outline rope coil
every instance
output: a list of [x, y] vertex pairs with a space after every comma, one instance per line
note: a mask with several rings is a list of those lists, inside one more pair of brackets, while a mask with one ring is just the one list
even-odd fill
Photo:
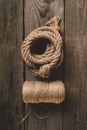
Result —
[[[33, 31], [27, 36], [23, 42], [21, 47], [21, 51], [23, 58], [25, 62], [31, 69], [34, 76], [45, 78], [48, 78], [52, 69], [56, 67], [60, 66], [63, 60], [63, 54], [62, 43], [62, 39], [59, 32], [59, 28], [58, 24], [60, 19], [58, 19], [60, 18], [56, 16], [51, 19], [51, 20], [47, 22], [45, 26], [41, 27], [38, 28]], [[48, 44], [46, 44], [46, 49], [44, 53], [40, 54], [36, 54], [32, 53], [31, 48], [33, 48], [34, 44], [37, 44], [37, 40], [41, 38], [43, 39], [47, 39], [51, 42]]]
[[40, 81], [25, 81], [23, 84], [22, 94], [23, 96], [23, 101], [26, 103], [58, 103], [56, 104], [63, 102], [63, 101], [65, 97], [65, 87], [63, 82], [59, 81], [46, 82]]

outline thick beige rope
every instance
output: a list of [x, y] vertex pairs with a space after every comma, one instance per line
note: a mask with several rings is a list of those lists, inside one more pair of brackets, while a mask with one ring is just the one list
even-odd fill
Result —
[[[45, 26], [41, 27], [38, 28], [33, 31], [27, 36], [23, 42], [21, 47], [21, 51], [23, 58], [25, 62], [31, 69], [34, 75], [37, 76], [45, 78], [48, 78], [50, 74], [50, 72], [53, 68], [57, 67], [62, 63], [63, 59], [62, 41], [62, 39], [59, 32], [59, 28], [58, 23], [60, 19], [58, 19], [60, 18], [56, 16], [51, 19], [51, 20], [47, 22]], [[51, 44], [47, 44], [45, 52], [42, 54], [32, 54], [31, 51], [31, 46], [33, 46], [35, 40], [40, 38], [44, 38], [49, 39], [50, 43]]]

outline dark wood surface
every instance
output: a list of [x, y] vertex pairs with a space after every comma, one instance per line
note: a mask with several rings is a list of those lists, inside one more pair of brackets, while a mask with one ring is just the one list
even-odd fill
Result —
[[17, 2], [14, 0], [8, 0], [10, 1], [4, 0], [0, 0], [0, 130], [19, 130], [23, 128], [25, 126], [21, 125], [21, 121], [24, 115], [24, 106], [22, 100], [22, 91], [23, 73], [23, 62], [20, 53], [20, 43], [22, 42], [23, 38], [23, 3], [21, 0], [17, 0]]
[[[83, 130], [87, 130], [87, 88], [86, 84], [87, 80], [87, 40], [87, 0], [66, 0], [64, 3], [64, 0], [16, 0], [18, 1], [12, 0], [0, 0], [0, 130]], [[60, 23], [63, 39], [66, 42], [63, 42], [64, 50], [64, 62], [62, 66], [56, 71], [52, 75], [51, 80], [55, 79], [59, 79], [64, 81], [66, 90], [66, 98], [64, 103], [57, 105], [49, 104], [38, 104], [39, 108], [42, 105], [49, 108], [49, 115], [47, 119], [42, 120], [36, 117], [33, 110], [27, 119], [22, 124], [22, 118], [26, 115], [28, 111], [35, 107], [35, 104], [31, 105], [31, 104], [24, 105], [22, 98], [22, 85], [24, 80], [36, 80], [32, 75], [30, 71], [27, 67], [23, 62], [20, 50], [21, 43], [26, 36], [34, 29], [45, 24], [45, 22], [55, 15], [61, 16], [61, 23]], [[65, 15], [65, 20], [63, 19]]]
[[65, 53], [64, 78], [66, 89], [67, 94], [66, 95], [66, 100], [64, 105], [63, 128], [65, 130], [83, 130], [81, 129], [87, 130], [87, 84], [86, 86], [87, 82], [87, 46], [87, 1], [85, 0], [75, 0], [69, 1], [71, 0], [66, 0], [65, 3]]
[[[25, 31], [25, 37], [34, 29], [45, 24], [45, 22], [49, 20], [51, 17], [56, 16], [56, 15], [61, 17], [61, 29], [63, 33], [64, 23], [64, 4], [63, 0], [59, 1], [55, 0], [52, 1], [48, 0], [26, 0], [25, 2], [25, 6], [24, 10], [25, 14], [24, 15]], [[25, 122], [25, 130], [61, 130], [62, 128], [62, 105], [45, 104], [40, 104], [39, 107], [42, 105], [43, 105], [49, 109], [49, 115], [47, 119], [42, 120], [36, 117], [33, 111], [32, 112]], [[25, 68], [25, 80], [35, 80], [32, 75], [28, 68], [26, 66]], [[61, 67], [59, 72], [59, 70], [51, 77], [55, 77], [57, 79], [62, 79], [63, 81], [63, 67]], [[31, 105], [27, 104], [29, 105], [25, 105], [25, 113], [27, 113], [33, 106], [35, 109], [35, 105]], [[54, 76], [55, 75], [57, 76]]]

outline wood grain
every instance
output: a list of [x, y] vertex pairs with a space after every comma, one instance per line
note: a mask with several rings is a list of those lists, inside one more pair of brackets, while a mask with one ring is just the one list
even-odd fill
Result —
[[[56, 15], [60, 16], [62, 20], [61, 21], [61, 29], [63, 33], [64, 25], [64, 4], [63, 0], [59, 1], [60, 0], [27, 0], [25, 1], [24, 14], [25, 31], [25, 37], [33, 30], [38, 27], [44, 25], [46, 21], [47, 21], [52, 17]], [[40, 105], [44, 105], [44, 106], [49, 108], [49, 113], [50, 113], [48, 118], [43, 120], [39, 119], [35, 116], [34, 112], [32, 112], [26, 120], [25, 123], [25, 130], [61, 130], [62, 128], [62, 105], [45, 104], [38, 104]], [[62, 79], [63, 81], [63, 67], [60, 67], [60, 70], [55, 71], [52, 75], [52, 79], [50, 80], [53, 80], [53, 77], [57, 79]], [[32, 75], [29, 69], [28, 69], [25, 64], [25, 80], [36, 80]], [[32, 105], [29, 104], [25, 106], [25, 113], [26, 113], [35, 106], [34, 104]], [[56, 76], [56, 77], [54, 76], [55, 74]]]
[[22, 42], [23, 36], [23, 2], [20, 0], [17, 1], [17, 2], [14, 0], [9, 0], [9, 2], [6, 0], [0, 0], [0, 130], [23, 130], [23, 126], [21, 125], [21, 121], [23, 117], [23, 112], [24, 110], [21, 93], [23, 78], [23, 62], [20, 53], [20, 43]]
[[[87, 53], [87, 0], [75, 0], [71, 1], [69, 0], [65, 0], [65, 24], [64, 21], [64, 0], [16, 0], [18, 1], [12, 0], [0, 0], [0, 130], [83, 130], [87, 130], [87, 88], [86, 84], [87, 80], [87, 57], [86, 59]], [[23, 63], [22, 58], [20, 52], [20, 46], [23, 39], [25, 37], [34, 29], [45, 24], [45, 22], [55, 15], [60, 16], [62, 20], [61, 23], [62, 36], [64, 33], [64, 23], [65, 25], [65, 43], [64, 48], [65, 52], [64, 69], [63, 73], [63, 66], [53, 73], [52, 74], [52, 80], [56, 78], [62, 80], [64, 79], [66, 88], [66, 99], [63, 105], [62, 104], [58, 105], [48, 104], [39, 104], [38, 106], [42, 105], [49, 108], [49, 118], [42, 120], [38, 119], [35, 115], [33, 111], [26, 120], [24, 125], [20, 122], [24, 116], [24, 111], [26, 115], [26, 113], [35, 106], [35, 104], [31, 105], [29, 104], [24, 106], [21, 95], [22, 91], [22, 84], [23, 80], [36, 80], [32, 75], [30, 71], [27, 67], [23, 68]], [[24, 27], [24, 34], [23, 31], [23, 25]], [[64, 77], [62, 76], [64, 72]], [[25, 73], [22, 71], [25, 70]]]
[[81, 129], [87, 130], [87, 90], [87, 84], [86, 86], [87, 80], [87, 57], [86, 59], [87, 53], [87, 1], [85, 0], [74, 0], [72, 1], [69, 0], [65, 1], [65, 68], [64, 77], [67, 94], [66, 101], [64, 105], [64, 110], [63, 129], [66, 130], [83, 130]]

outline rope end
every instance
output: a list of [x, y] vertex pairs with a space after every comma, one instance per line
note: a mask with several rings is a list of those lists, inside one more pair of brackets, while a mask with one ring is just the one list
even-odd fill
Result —
[[60, 17], [56, 16], [55, 16], [49, 20], [46, 24], [48, 26], [50, 26], [57, 27], [60, 20]]
[[39, 70], [32, 70], [32, 74], [36, 77], [48, 78], [50, 74], [50, 69], [48, 65], [45, 65], [41, 66]]

